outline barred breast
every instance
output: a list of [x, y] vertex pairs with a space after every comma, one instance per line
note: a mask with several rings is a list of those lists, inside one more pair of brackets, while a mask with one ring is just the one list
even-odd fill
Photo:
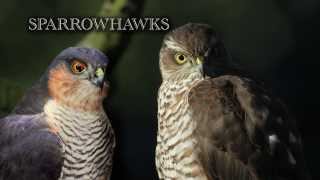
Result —
[[76, 111], [65, 106], [58, 105], [53, 101], [49, 101], [45, 107], [45, 113], [47, 116], [49, 122], [56, 128], [56, 132], [63, 142], [63, 153], [64, 161], [60, 178], [60, 180], [72, 180], [77, 179], [86, 180], [109, 179], [112, 169], [112, 164], [113, 150], [115, 146], [115, 142], [113, 130], [109, 121], [104, 111], [98, 112], [97, 113]]
[[159, 89], [158, 100], [158, 132], [157, 137], [156, 160], [157, 171], [160, 179], [198, 179], [200, 180], [207, 179], [199, 162], [197, 155], [198, 150], [197, 147], [197, 142], [193, 136], [196, 125], [192, 120], [188, 103], [188, 93], [191, 87], [197, 83], [200, 78], [196, 77], [190, 78], [183, 81], [164, 81]]

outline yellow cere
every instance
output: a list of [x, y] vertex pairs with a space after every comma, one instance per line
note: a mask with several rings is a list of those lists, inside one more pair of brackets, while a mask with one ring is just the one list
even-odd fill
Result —
[[104, 75], [104, 70], [102, 68], [98, 68], [96, 71], [96, 76], [99, 77], [103, 77]]
[[203, 63], [204, 58], [202, 57], [197, 57], [196, 61], [196, 65], [197, 63], [198, 65]]

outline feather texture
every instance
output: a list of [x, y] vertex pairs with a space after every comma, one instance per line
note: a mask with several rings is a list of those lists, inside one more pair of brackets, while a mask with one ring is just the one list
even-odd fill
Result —
[[28, 180], [32, 179], [47, 180], [55, 180], [59, 178], [63, 161], [61, 149], [61, 142], [58, 136], [52, 132], [45, 120], [45, 116], [42, 114], [37, 115], [12, 115], [0, 120], [0, 180]]
[[[107, 57], [101, 52], [95, 49], [70, 47], [64, 50], [55, 58], [45, 73], [36, 84], [27, 91], [22, 99], [16, 106], [12, 114], [0, 120], [0, 180], [29, 180], [33, 179], [42, 180], [95, 179], [99, 179], [103, 180], [110, 179], [112, 167], [113, 152], [115, 145], [115, 138], [111, 124], [107, 116], [104, 111], [102, 104], [103, 100], [106, 96], [107, 84], [102, 81], [104, 77], [97, 84], [96, 69], [101, 69], [102, 72], [106, 67], [108, 62]], [[74, 74], [70, 68], [75, 59], [84, 63], [87, 69], [87, 71]]]
[[[290, 135], [300, 139], [293, 120], [289, 118], [287, 112], [282, 103], [270, 96], [263, 88], [253, 81], [248, 79], [235, 76], [222, 76], [217, 78], [207, 79], [202, 81], [190, 91], [189, 98], [189, 102], [193, 112], [192, 118], [197, 121], [197, 126], [196, 135], [201, 149], [199, 155], [202, 163], [209, 172], [211, 177], [216, 177], [219, 179], [288, 179], [307, 179], [301, 148], [301, 141], [290, 141]], [[272, 137], [278, 139], [272, 142]], [[294, 162], [289, 159], [294, 158]]]
[[278, 99], [273, 97], [263, 86], [247, 76], [233, 63], [224, 46], [220, 36], [208, 25], [189, 23], [170, 32], [166, 35], [160, 53], [160, 68], [163, 81], [160, 87], [158, 97], [158, 127], [156, 157], [156, 165], [160, 179], [226, 180], [302, 180], [309, 179], [305, 166], [300, 137], [296, 127], [294, 119], [290, 116], [285, 107]]

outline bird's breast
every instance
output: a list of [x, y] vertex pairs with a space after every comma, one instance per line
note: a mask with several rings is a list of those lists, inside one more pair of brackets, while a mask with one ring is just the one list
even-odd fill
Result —
[[64, 161], [60, 180], [61, 179], [96, 179], [104, 176], [109, 171], [111, 172], [113, 148], [115, 143], [113, 131], [109, 121], [105, 113], [103, 112], [98, 113], [78, 112], [75, 111], [66, 107], [60, 106], [53, 102], [49, 102], [45, 107], [45, 110], [49, 124], [51, 124], [57, 132], [57, 134], [61, 139], [63, 143], [63, 153]]
[[202, 172], [202, 168], [199, 164], [197, 156], [197, 142], [194, 136], [194, 133], [196, 125], [192, 118], [189, 110], [188, 97], [189, 88], [182, 87], [175, 88], [170, 85], [163, 84], [159, 91], [158, 102], [158, 131], [157, 138], [156, 163], [158, 172], [161, 179], [207, 179]]

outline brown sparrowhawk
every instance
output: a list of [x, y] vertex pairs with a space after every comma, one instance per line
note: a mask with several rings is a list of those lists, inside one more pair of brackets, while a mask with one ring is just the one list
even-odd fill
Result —
[[156, 157], [156, 165], [160, 179], [184, 179], [227, 180], [301, 180], [308, 179], [302, 154], [301, 139], [293, 121], [283, 104], [277, 99], [272, 97], [269, 92], [264, 89], [262, 85], [242, 73], [232, 62], [220, 37], [209, 25], [189, 23], [172, 31], [165, 36], [160, 53], [160, 68], [163, 81], [159, 90], [158, 99], [158, 127]]
[[115, 139], [112, 127], [102, 105], [103, 99], [106, 98], [108, 85], [105, 81], [105, 71], [109, 60], [103, 53], [96, 49], [71, 47], [62, 51], [53, 61], [39, 81], [29, 90], [25, 94], [21, 101], [10, 115], [0, 120], [0, 180], [67, 180], [71, 179], [92, 180], [107, 180], [111, 176], [113, 152], [115, 145]]

